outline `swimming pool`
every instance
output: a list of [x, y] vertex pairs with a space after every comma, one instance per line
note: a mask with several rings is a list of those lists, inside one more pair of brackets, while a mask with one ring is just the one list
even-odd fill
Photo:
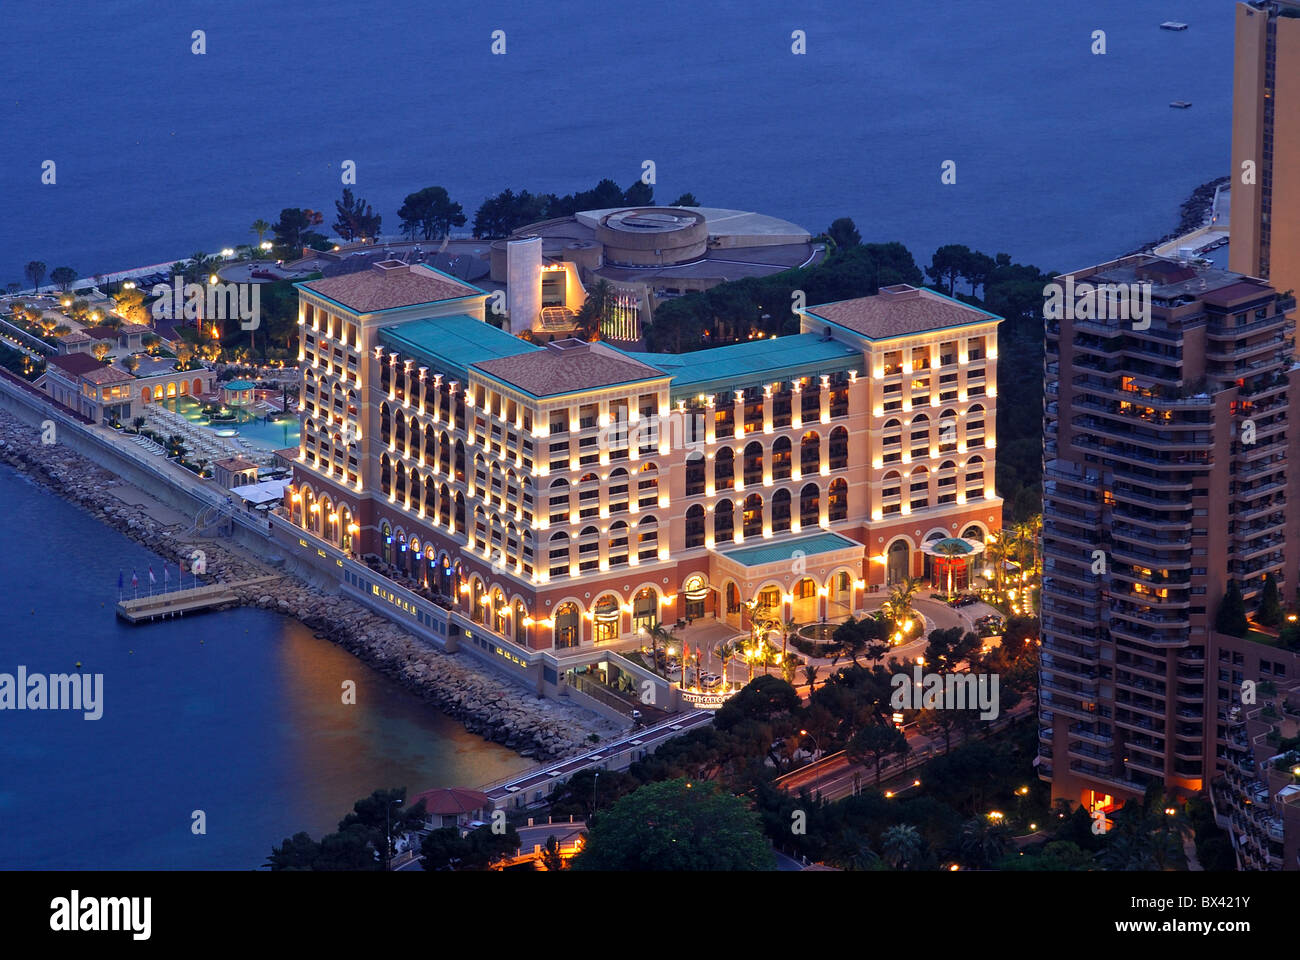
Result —
[[202, 404], [188, 397], [177, 397], [158, 402], [165, 408], [178, 413], [194, 424], [212, 429], [218, 436], [231, 436], [233, 431], [250, 443], [269, 450], [299, 446], [300, 422], [295, 414], [271, 414], [272, 420], [266, 421], [258, 411], [237, 407], [228, 408], [235, 414], [235, 420], [214, 423], [202, 413]]

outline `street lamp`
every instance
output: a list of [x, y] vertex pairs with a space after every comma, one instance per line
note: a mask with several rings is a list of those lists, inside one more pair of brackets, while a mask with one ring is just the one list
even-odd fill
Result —
[[391, 809], [392, 805], [399, 805], [403, 802], [400, 798], [395, 800], [391, 800], [385, 805], [386, 819], [386, 838], [385, 865], [385, 871], [391, 871], [391, 856], [392, 848], [391, 825]]
[[813, 741], [814, 745], [814, 761], [815, 763], [816, 754], [821, 752], [817, 738], [809, 733], [809, 731], [805, 729], [801, 729], [800, 734], [807, 737]]

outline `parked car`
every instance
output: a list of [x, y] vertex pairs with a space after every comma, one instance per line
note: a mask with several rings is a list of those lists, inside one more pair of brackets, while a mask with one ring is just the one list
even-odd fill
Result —
[[711, 689], [718, 686], [722, 683], [722, 678], [716, 674], [706, 673], [700, 679], [700, 685], [705, 689]]

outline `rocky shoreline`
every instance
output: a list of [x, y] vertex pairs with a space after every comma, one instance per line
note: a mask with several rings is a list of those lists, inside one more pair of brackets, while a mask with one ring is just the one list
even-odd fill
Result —
[[125, 502], [110, 491], [124, 480], [63, 444], [42, 445], [39, 429], [0, 409], [0, 461], [19, 470], [108, 525], [172, 562], [188, 557], [195, 547], [205, 551], [209, 579], [230, 582], [266, 576], [281, 578], [237, 590], [242, 605], [259, 607], [295, 618], [322, 638], [337, 644], [465, 726], [468, 731], [544, 762], [589, 750], [595, 741], [623, 732], [615, 723], [582, 708], [543, 698], [510, 679], [476, 666], [466, 657], [443, 653], [412, 636], [390, 620], [341, 595], [327, 593], [296, 577], [270, 567], [237, 546], [168, 527], [150, 515], [144, 507]]

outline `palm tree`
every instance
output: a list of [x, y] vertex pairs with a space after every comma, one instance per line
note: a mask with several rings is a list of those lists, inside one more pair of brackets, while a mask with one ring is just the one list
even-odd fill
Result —
[[993, 585], [995, 594], [1001, 598], [1004, 586], [1005, 570], [1004, 564], [1010, 555], [1010, 538], [1007, 529], [1001, 529], [989, 537], [985, 546], [985, 554], [993, 572]]
[[[652, 652], [652, 660], [651, 669], [657, 674], [659, 673], [657, 655], [658, 646], [662, 644], [666, 648], [672, 644], [675, 628], [666, 628], [660, 623], [655, 623], [647, 632], [651, 640]], [[685, 667], [683, 663], [683, 679]]]
[[1006, 854], [1011, 844], [1010, 832], [1003, 821], [996, 821], [986, 816], [976, 816], [963, 825], [960, 842], [962, 853], [977, 865], [987, 867], [997, 862]]
[[881, 846], [885, 860], [895, 869], [901, 869], [916, 859], [921, 850], [921, 837], [916, 828], [909, 824], [897, 824], [885, 830], [881, 837]]
[[912, 606], [912, 601], [921, 586], [921, 580], [909, 577], [894, 583], [890, 588], [889, 596], [882, 606], [893, 621], [896, 629], [906, 620], [914, 618], [915, 612]]
[[782, 646], [781, 650], [782, 662], [786, 660], [787, 641], [796, 634], [798, 625], [793, 619], [780, 622], [780, 627], [782, 634]]
[[809, 696], [811, 697], [814, 691], [818, 675], [817, 666], [811, 663], [807, 663], [803, 668], [804, 678], [809, 687]]
[[725, 641], [715, 645], [714, 652], [720, 660], [720, 674], [722, 678], [722, 689], [725, 693], [728, 684], [727, 667], [728, 663], [736, 655], [736, 648], [733, 642]]
[[257, 235], [259, 247], [263, 241], [266, 233], [271, 229], [272, 225], [264, 220], [260, 218], [252, 222], [251, 231]]

